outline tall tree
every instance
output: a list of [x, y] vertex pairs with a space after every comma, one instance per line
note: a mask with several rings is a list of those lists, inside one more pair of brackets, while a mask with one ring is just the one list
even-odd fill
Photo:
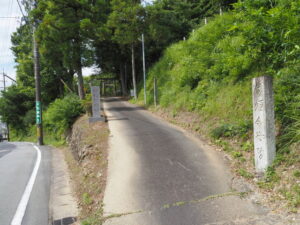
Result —
[[[11, 38], [12, 44], [12, 51], [15, 57], [15, 61], [17, 64], [16, 68], [17, 70], [17, 83], [20, 88], [28, 89], [27, 94], [29, 90], [34, 93], [35, 84], [34, 80], [33, 63], [32, 59], [33, 55], [32, 48], [32, 30], [30, 24], [26, 23], [18, 28], [16, 32], [14, 32]], [[48, 63], [45, 57], [41, 57], [41, 66], [42, 84], [41, 82], [42, 90], [42, 95], [45, 105], [49, 103], [59, 96], [63, 94], [60, 88], [60, 82], [58, 77], [52, 75], [56, 73], [55, 72], [54, 67]]]
[[[70, 75], [74, 72], [76, 72], [78, 79], [78, 88], [79, 96], [82, 100], [85, 96], [82, 73], [82, 67], [91, 64], [91, 60], [84, 57], [90, 54], [84, 54], [90, 50], [90, 46], [89, 39], [83, 36], [82, 23], [91, 13], [91, 2], [87, 1], [61, 0], [40, 0], [38, 9], [35, 15], [41, 18], [42, 21], [39, 27], [38, 32], [42, 45], [41, 47], [46, 55], [52, 60], [48, 61], [56, 62], [66, 68], [67, 68], [66, 74]], [[56, 61], [60, 59], [60, 63]], [[59, 55], [59, 58], [55, 57]]]
[[122, 46], [126, 46], [130, 47], [131, 51], [132, 71], [132, 78], [134, 93], [135, 98], [137, 98], [136, 72], [135, 57], [135, 51], [136, 45], [139, 40], [138, 39], [141, 35], [144, 29], [145, 23], [145, 11], [139, 1], [135, 0], [112, 0], [111, 4], [112, 6], [112, 11], [107, 22], [108, 26], [112, 31], [112, 39]]

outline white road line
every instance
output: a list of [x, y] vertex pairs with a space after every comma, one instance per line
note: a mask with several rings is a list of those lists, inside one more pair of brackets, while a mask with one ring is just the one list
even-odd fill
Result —
[[37, 174], [40, 165], [41, 159], [41, 154], [40, 149], [36, 146], [34, 145], [35, 150], [36, 148], [37, 153], [37, 157], [35, 165], [30, 178], [27, 184], [24, 192], [20, 202], [13, 218], [11, 225], [21, 225], [26, 209], [28, 203], [33, 187]]
[[188, 171], [192, 171], [189, 169], [179, 162], [177, 162], [182, 168]]
[[173, 165], [173, 162], [169, 159], [166, 160], [171, 164], [169, 165]]

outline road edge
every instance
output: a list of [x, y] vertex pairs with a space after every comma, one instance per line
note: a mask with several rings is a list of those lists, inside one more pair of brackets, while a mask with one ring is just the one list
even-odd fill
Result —
[[49, 225], [63, 224], [74, 224], [77, 220], [79, 214], [78, 205], [75, 197], [73, 196], [70, 176], [64, 154], [62, 152], [60, 149], [52, 148], [52, 162], [51, 185], [50, 191], [49, 210]]

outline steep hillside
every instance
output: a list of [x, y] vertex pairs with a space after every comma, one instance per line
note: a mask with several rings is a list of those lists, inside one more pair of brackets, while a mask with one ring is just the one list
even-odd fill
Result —
[[[251, 78], [263, 75], [271, 75], [274, 79], [274, 86], [277, 129], [277, 147], [278, 155], [273, 167], [268, 172], [265, 181], [257, 184], [267, 189], [276, 189], [279, 196], [289, 200], [289, 207], [296, 208], [300, 206], [299, 166], [300, 162], [299, 152], [300, 136], [300, 40], [300, 1], [279, 1], [275, 4], [270, 1], [246, 1], [236, 4], [233, 12], [218, 16], [214, 20], [194, 31], [188, 40], [180, 42], [169, 47], [165, 52], [163, 56], [150, 70], [147, 81], [147, 104], [153, 104], [153, 88], [154, 78], [157, 78], [158, 90], [158, 103], [161, 107], [170, 109], [174, 117], [181, 112], [192, 112], [198, 116], [198, 124], [195, 130], [201, 130], [203, 125], [207, 127], [206, 133], [226, 150], [228, 143], [239, 142], [233, 146], [232, 155], [241, 161], [237, 170], [249, 179], [254, 177], [243, 166], [245, 151], [252, 152], [252, 114], [251, 91]], [[281, 179], [276, 171], [282, 174], [287, 169], [291, 175]], [[143, 90], [140, 90], [139, 101], [143, 101]]]

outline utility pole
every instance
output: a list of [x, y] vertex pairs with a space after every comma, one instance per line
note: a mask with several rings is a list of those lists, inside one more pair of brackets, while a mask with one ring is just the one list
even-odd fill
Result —
[[132, 79], [133, 83], [134, 95], [135, 100], [137, 100], [137, 95], [136, 80], [135, 62], [135, 55], [134, 46], [133, 42], [131, 46], [131, 50], [132, 66]]
[[143, 71], [144, 87], [144, 103], [146, 106], [147, 102], [146, 89], [146, 73], [145, 58], [145, 49], [144, 38], [144, 34], [142, 34], [142, 46], [143, 62]]
[[[6, 76], [3, 70], [3, 83], [4, 93], [6, 91], [6, 87], [5, 76]], [[10, 133], [9, 130], [9, 125], [10, 124], [6, 123], [7, 135], [7, 140], [8, 142], [10, 138], [8, 137], [10, 136], [9, 133]]]
[[17, 83], [16, 80], [15, 80], [3, 72], [4, 80], [5, 83], [3, 84], [6, 85], [5, 78], [5, 77], [9, 79], [15, 83]]
[[[5, 78], [7, 78], [16, 83], [16, 80], [15, 80], [6, 74], [5, 74], [3, 70], [3, 79], [4, 91], [6, 91], [6, 82]], [[8, 142], [10, 140], [10, 136], [9, 125], [10, 124], [6, 123], [7, 133], [7, 138]]]
[[[38, 44], [35, 37], [37, 26], [38, 26], [37, 21], [34, 21], [33, 28], [33, 44], [34, 64], [34, 68], [35, 82], [35, 86], [36, 106], [36, 116], [37, 136], [37, 141], [38, 145], [43, 145], [43, 135], [42, 116], [42, 110], [41, 93], [40, 74], [40, 60], [39, 49]], [[38, 7], [37, 6], [37, 2], [35, 0], [34, 4], [34, 8]]]

